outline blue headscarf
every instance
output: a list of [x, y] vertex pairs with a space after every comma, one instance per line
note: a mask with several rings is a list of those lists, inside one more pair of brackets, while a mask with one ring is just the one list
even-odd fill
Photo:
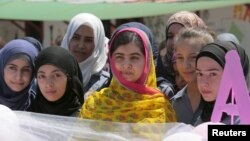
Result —
[[[38, 51], [35, 46], [27, 41], [19, 39], [15, 39], [17, 40], [12, 40], [9, 42], [1, 49], [0, 54], [0, 104], [2, 104], [8, 107], [13, 110], [24, 110], [26, 109], [29, 103], [29, 93], [28, 93], [30, 85], [26, 86], [28, 87], [19, 92], [15, 92], [10, 89], [7, 85], [4, 80], [4, 68], [5, 66], [10, 60], [13, 56], [23, 54], [27, 56], [31, 62], [33, 71], [34, 72], [34, 63], [35, 59], [38, 54]], [[32, 74], [32, 79], [34, 75], [35, 74], [33, 72]]]
[[24, 37], [22, 39], [27, 41], [33, 44], [39, 52], [43, 49], [43, 47], [40, 41], [35, 38], [28, 36]]

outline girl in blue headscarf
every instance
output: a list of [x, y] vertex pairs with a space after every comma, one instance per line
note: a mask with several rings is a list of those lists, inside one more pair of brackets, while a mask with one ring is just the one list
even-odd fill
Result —
[[34, 61], [38, 53], [38, 51], [35, 46], [27, 41], [19, 39], [17, 39], [9, 42], [4, 46], [0, 53], [0, 104], [2, 104], [8, 107], [13, 110], [26, 110], [26, 109], [30, 104], [30, 98], [32, 98], [31, 94], [29, 94], [29, 90], [34, 74]]

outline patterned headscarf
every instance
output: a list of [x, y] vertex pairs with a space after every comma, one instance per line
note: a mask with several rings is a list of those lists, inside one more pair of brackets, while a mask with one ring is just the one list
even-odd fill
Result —
[[147, 122], [151, 123], [166, 122], [172, 122], [176, 121], [175, 113], [170, 103], [162, 93], [157, 89], [156, 82], [156, 77], [151, 46], [147, 37], [144, 32], [136, 28], [124, 28], [111, 37], [110, 48], [111, 50], [113, 46], [113, 41], [122, 33], [126, 31], [136, 33], [141, 39], [143, 43], [145, 55], [145, 63], [144, 70], [141, 76], [136, 83], [127, 81], [118, 73], [111, 58], [111, 54], [109, 53], [111, 69], [113, 73], [113, 75], [110, 86], [107, 88], [105, 88], [98, 92], [94, 92], [87, 100], [84, 104], [81, 110], [81, 117], [91, 119], [106, 120], [124, 122]]
[[83, 99], [82, 94], [83, 96], [82, 76], [80, 72], [80, 69], [77, 62], [73, 56], [65, 49], [60, 47], [48, 47], [40, 52], [35, 62], [35, 75], [37, 75], [38, 69], [42, 66], [48, 64], [53, 65], [61, 69], [67, 76], [67, 83], [65, 92], [63, 96], [63, 97], [56, 101], [52, 102], [46, 100], [43, 96], [39, 88], [37, 88], [37, 96], [35, 100], [29, 110], [30, 111], [34, 112], [50, 114], [57, 115], [71, 116], [78, 112], [83, 102]]
[[97, 73], [101, 71], [104, 67], [106, 63], [107, 59], [107, 38], [105, 37], [105, 33], [103, 25], [100, 19], [97, 17], [91, 14], [87, 13], [80, 13], [73, 17], [70, 22], [68, 26], [67, 31], [64, 36], [61, 46], [66, 49], [68, 50], [69, 45], [70, 41], [72, 38], [77, 29], [82, 25], [84, 25], [88, 26], [92, 28], [94, 33], [94, 40], [95, 48], [92, 54], [85, 60], [79, 63], [83, 77], [83, 82], [84, 86], [86, 86], [90, 79], [92, 75]]
[[[30, 103], [30, 95], [28, 91], [30, 86], [29, 84], [26, 88], [19, 92], [15, 92], [10, 89], [7, 85], [4, 80], [4, 69], [5, 65], [9, 62], [12, 57], [22, 54], [28, 57], [31, 62], [30, 63], [34, 73], [34, 62], [36, 57], [38, 53], [38, 51], [35, 46], [27, 41], [19, 39], [15, 39], [17, 40], [12, 40], [6, 44], [5, 45], [1, 50], [0, 55], [0, 104], [6, 105], [8, 107], [13, 110], [25, 110]], [[33, 73], [32, 73], [32, 79], [33, 77]]]

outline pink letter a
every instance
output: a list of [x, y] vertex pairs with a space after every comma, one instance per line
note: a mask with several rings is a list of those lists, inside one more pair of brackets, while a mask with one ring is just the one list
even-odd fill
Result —
[[[243, 124], [250, 124], [250, 101], [249, 92], [247, 88], [246, 83], [244, 76], [242, 67], [238, 53], [234, 50], [232, 50], [227, 53], [225, 57], [226, 61], [225, 65], [224, 70], [220, 84], [220, 86], [216, 100], [211, 119], [212, 122], [219, 122], [221, 121], [222, 113], [225, 112], [232, 117], [234, 115], [236, 115], [240, 117], [240, 123]], [[228, 104], [226, 103], [229, 96], [229, 93], [232, 88], [232, 94], [233, 100], [235, 97], [236, 104], [232, 104], [232, 103]]]

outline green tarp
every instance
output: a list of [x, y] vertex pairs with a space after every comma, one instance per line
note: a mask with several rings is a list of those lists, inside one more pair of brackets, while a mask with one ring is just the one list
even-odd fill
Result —
[[250, 0], [199, 0], [183, 2], [170, 2], [158, 3], [154, 2], [134, 3], [102, 3], [80, 4], [68, 3], [57, 1], [41, 1], [33, 2], [35, 1], [15, 0], [0, 0], [0, 19], [15, 20], [24, 20], [47, 21], [69, 21], [72, 17], [78, 13], [85, 12], [93, 13], [94, 14], [103, 20], [110, 19], [118, 19], [129, 18], [142, 17], [164, 15], [174, 13], [181, 10], [187, 10], [192, 11], [223, 7], [231, 6], [241, 4], [250, 3]]

